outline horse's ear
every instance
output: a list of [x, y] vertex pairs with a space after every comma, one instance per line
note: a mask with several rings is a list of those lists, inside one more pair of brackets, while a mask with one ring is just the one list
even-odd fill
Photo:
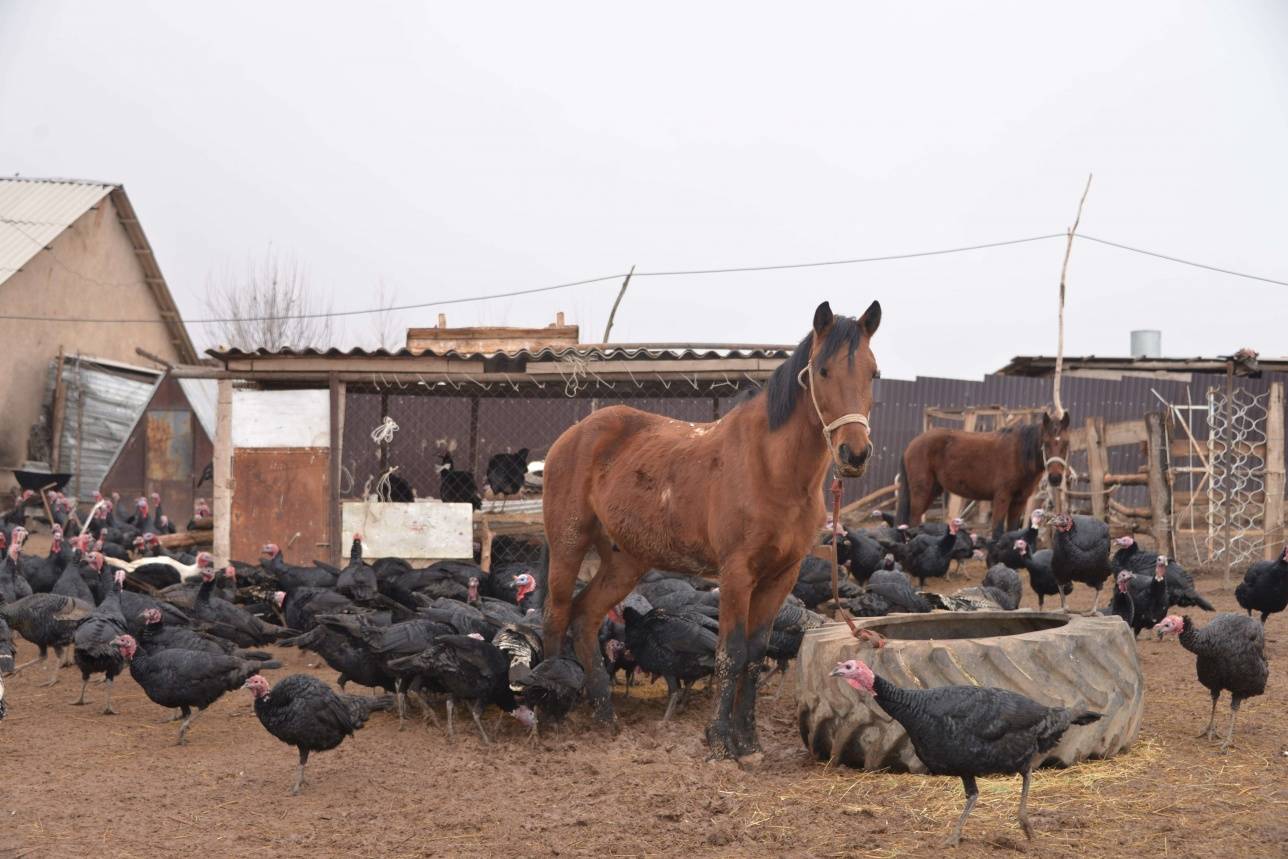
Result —
[[1066, 429], [1069, 427], [1071, 418], [1069, 412], [1065, 411], [1060, 423], [1062, 429]]
[[1053, 423], [1049, 413], [1044, 410], [1042, 418], [1042, 425], [1044, 431], [1049, 431]]
[[879, 326], [881, 320], [882, 310], [879, 301], [874, 300], [864, 314], [859, 320], [859, 325], [866, 335], [870, 338], [875, 334]]
[[813, 329], [815, 333], [820, 335], [832, 324], [834, 317], [829, 302], [824, 301], [817, 308], [814, 316], [813, 325]]

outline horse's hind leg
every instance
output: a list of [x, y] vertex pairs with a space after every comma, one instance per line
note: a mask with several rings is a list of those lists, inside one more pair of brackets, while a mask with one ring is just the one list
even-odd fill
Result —
[[600, 568], [588, 586], [572, 601], [572, 628], [577, 659], [586, 671], [586, 695], [594, 710], [595, 719], [612, 724], [614, 717], [611, 701], [611, 682], [599, 650], [598, 634], [601, 625], [610, 608], [627, 596], [649, 566], [615, 549], [610, 539], [602, 537], [595, 542], [600, 558]]

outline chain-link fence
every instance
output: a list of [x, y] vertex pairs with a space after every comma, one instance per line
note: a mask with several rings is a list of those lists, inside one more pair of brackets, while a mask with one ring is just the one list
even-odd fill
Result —
[[598, 409], [621, 404], [685, 421], [711, 421], [725, 414], [746, 391], [756, 389], [753, 382], [654, 379], [646, 382], [600, 382], [582, 377], [542, 383], [350, 385], [346, 393], [340, 495], [347, 500], [379, 496], [382, 500], [403, 501], [432, 498], [474, 505], [485, 513], [532, 519], [532, 534], [497, 536], [492, 544], [493, 562], [528, 561], [539, 551], [542, 463], [552, 444], [567, 428]]
[[1256, 393], [1240, 388], [1227, 391], [1212, 387], [1208, 393], [1208, 456], [1210, 464], [1208, 519], [1209, 556], [1212, 561], [1230, 565], [1240, 565], [1260, 558], [1264, 542], [1263, 523], [1266, 465], [1266, 429], [1268, 392]]

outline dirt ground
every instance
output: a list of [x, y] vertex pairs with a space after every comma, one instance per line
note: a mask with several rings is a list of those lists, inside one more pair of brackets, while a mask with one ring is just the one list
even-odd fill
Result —
[[[467, 717], [455, 740], [416, 721], [400, 734], [394, 716], [382, 713], [336, 751], [314, 755], [303, 795], [288, 796], [297, 754], [265, 733], [252, 712], [249, 692], [230, 693], [194, 724], [188, 747], [175, 746], [176, 729], [126, 675], [117, 683], [118, 716], [100, 716], [103, 686], [90, 686], [91, 707], [72, 707], [79, 676], [69, 667], [52, 688], [36, 688], [39, 671], [7, 680], [8, 716], [0, 725], [4, 771], [0, 783], [0, 859], [77, 856], [414, 857], [425, 856], [935, 856], [964, 801], [959, 780], [830, 769], [808, 757], [798, 735], [791, 680], [780, 700], [763, 702], [760, 719], [766, 759], [754, 770], [704, 762], [701, 738], [711, 700], [700, 696], [678, 721], [661, 726], [664, 683], [616, 700], [623, 729], [615, 739], [592, 730], [584, 713], [575, 714], [559, 737], [530, 746], [517, 723], [506, 719], [495, 745], [485, 748]], [[1174, 641], [1138, 643], [1148, 687], [1143, 728], [1132, 750], [1118, 758], [1036, 773], [1029, 808], [1037, 839], [1027, 843], [1014, 820], [1019, 779], [981, 779], [982, 795], [955, 856], [970, 857], [1025, 853], [1043, 857], [1288, 856], [1288, 675], [1288, 617], [1279, 615], [1269, 622], [1270, 689], [1244, 706], [1234, 747], [1227, 756], [1195, 736], [1207, 718], [1209, 698], [1195, 678], [1193, 658]], [[334, 672], [291, 650], [276, 677], [304, 670], [334, 681]], [[1223, 610], [1235, 610], [1232, 592], [1220, 590], [1219, 579], [1201, 578], [1198, 586]], [[1083, 608], [1091, 593], [1080, 586], [1072, 604]], [[947, 591], [966, 585], [960, 578], [940, 585]], [[20, 662], [34, 651], [22, 642]]]

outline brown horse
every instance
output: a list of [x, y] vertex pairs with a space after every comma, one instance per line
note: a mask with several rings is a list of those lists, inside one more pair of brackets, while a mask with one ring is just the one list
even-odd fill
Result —
[[[816, 309], [812, 331], [773, 374], [764, 389], [714, 423], [688, 423], [620, 406], [601, 409], [567, 430], [551, 448], [545, 461], [544, 520], [549, 552], [544, 639], [547, 656], [559, 654], [570, 626], [577, 657], [587, 672], [587, 694], [598, 718], [613, 722], [609, 679], [598, 650], [597, 633], [608, 610], [624, 598], [650, 568], [717, 577], [720, 584], [720, 630], [715, 679], [719, 692], [707, 739], [713, 757], [744, 757], [760, 750], [755, 727], [755, 695], [772, 621], [795, 582], [801, 564], [825, 520], [823, 481], [833, 463], [842, 476], [861, 476], [871, 454], [868, 421], [876, 365], [868, 341], [879, 327], [881, 306], [874, 301], [861, 319], [834, 316], [826, 301]], [[582, 559], [593, 545], [600, 559], [599, 570], [588, 586], [572, 599]]]
[[991, 501], [994, 537], [1007, 528], [1020, 528], [1026, 504], [1036, 489], [1045, 470], [1051, 486], [1059, 486], [1067, 469], [1069, 413], [1056, 422], [1045, 412], [1041, 423], [1011, 427], [994, 432], [980, 433], [941, 429], [931, 429], [919, 435], [905, 448], [900, 466], [897, 521], [901, 525], [917, 525], [933, 500], [945, 490], [964, 498]]

